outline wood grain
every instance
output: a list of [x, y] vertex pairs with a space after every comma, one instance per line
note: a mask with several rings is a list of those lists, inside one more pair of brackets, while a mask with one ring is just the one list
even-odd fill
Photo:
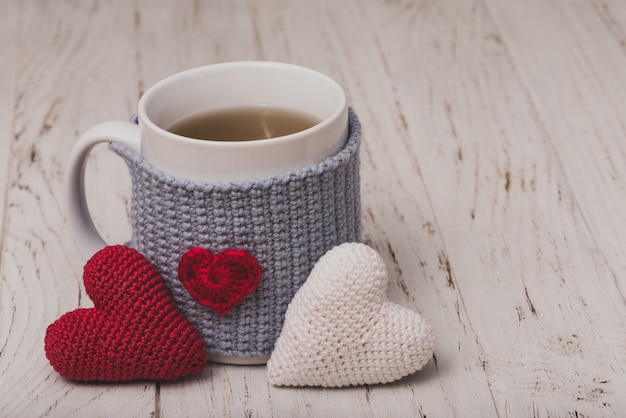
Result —
[[[626, 409], [626, 240], [626, 141], [626, 10], [620, 0], [529, 1], [459, 0], [440, 2], [428, 0], [210, 1], [193, 0], [75, 1], [6, 1], [0, 19], [0, 275], [0, 416], [178, 416], [539, 417], [621, 417]], [[45, 327], [64, 312], [91, 304], [81, 284], [82, 259], [72, 241], [62, 205], [62, 184], [67, 156], [80, 133], [99, 121], [129, 118], [139, 97], [151, 84], [179, 70], [215, 62], [254, 59], [284, 61], [316, 68], [341, 82], [364, 127], [361, 169], [364, 241], [380, 252], [389, 267], [389, 299], [423, 313], [438, 334], [435, 357], [422, 371], [392, 384], [336, 389], [274, 387], [268, 384], [265, 367], [242, 367], [211, 364], [199, 375], [171, 383], [142, 382], [124, 385], [76, 384], [58, 377], [42, 353]], [[102, 146], [94, 151], [87, 166], [87, 196], [95, 222], [109, 243], [122, 243], [130, 237], [128, 206], [130, 187], [125, 164]]]
[[[0, 194], [0, 219], [5, 220], [4, 214], [6, 202], [6, 193], [9, 174], [9, 168], [8, 163], [11, 150], [12, 139], [15, 134], [13, 131], [13, 121], [15, 102], [14, 82], [16, 74], [16, 69], [15, 62], [17, 54], [17, 47], [13, 40], [17, 38], [18, 30], [18, 20], [12, 17], [17, 16], [17, 4], [11, 3], [7, 9], [7, 13], [0, 17], [0, 42], [4, 48], [3, 52], [0, 56], [0, 91], [5, 92], [0, 98], [0, 131], [1, 135], [0, 140], [0, 182], [3, 193]], [[2, 232], [4, 225], [0, 222], [0, 235]], [[0, 250], [2, 245], [0, 239]]]

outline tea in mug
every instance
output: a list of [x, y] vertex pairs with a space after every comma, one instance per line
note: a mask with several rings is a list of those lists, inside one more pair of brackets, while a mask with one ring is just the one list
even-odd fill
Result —
[[175, 134], [195, 139], [219, 141], [248, 141], [274, 138], [291, 134], [308, 129], [321, 122], [308, 114], [293, 110], [268, 106], [249, 106], [226, 109], [197, 114], [186, 117], [172, 124], [167, 130]]

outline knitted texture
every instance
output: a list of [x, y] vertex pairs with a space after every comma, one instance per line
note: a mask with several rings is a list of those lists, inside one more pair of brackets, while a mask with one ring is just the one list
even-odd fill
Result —
[[144, 379], [157, 380], [173, 380], [185, 375], [203, 370], [208, 360], [202, 340], [176, 306], [159, 274], [142, 255], [135, 250], [122, 246], [111, 246], [99, 251], [84, 266], [84, 282], [86, 291], [96, 306], [88, 309], [82, 308], [65, 314], [48, 327], [45, 338], [45, 349], [47, 357], [56, 371], [66, 378], [81, 381], [103, 381], [114, 382]]
[[226, 315], [235, 306], [251, 294], [257, 288], [261, 274], [261, 268], [253, 257], [244, 250], [225, 250], [217, 255], [207, 250], [199, 248], [193, 248], [184, 254], [179, 264], [178, 273], [180, 281], [184, 284], [193, 298], [201, 304], [211, 309], [220, 315]]
[[387, 274], [383, 260], [374, 250], [363, 244], [350, 243], [338, 246], [323, 256], [315, 266], [308, 279], [295, 296], [288, 308], [283, 329], [267, 366], [269, 382], [275, 385], [340, 387], [352, 385], [386, 383], [399, 379], [422, 368], [433, 354], [434, 336], [430, 326], [419, 314], [389, 301], [386, 296]]
[[[221, 184], [195, 182], [171, 176], [155, 167], [132, 150], [118, 143], [109, 146], [124, 158], [130, 170], [133, 191], [131, 200], [132, 246], [146, 256], [161, 273], [177, 304], [201, 335], [209, 353], [236, 356], [270, 356], [281, 329], [288, 304], [307, 277], [316, 261], [327, 251], [340, 243], [360, 240], [359, 160], [360, 126], [356, 115], [350, 110], [348, 140], [343, 149], [323, 162], [287, 174], [256, 180]], [[229, 249], [245, 249], [257, 260], [263, 271], [257, 289], [225, 315], [221, 315], [193, 298], [177, 277], [178, 264], [183, 254], [194, 246], [217, 253]]]

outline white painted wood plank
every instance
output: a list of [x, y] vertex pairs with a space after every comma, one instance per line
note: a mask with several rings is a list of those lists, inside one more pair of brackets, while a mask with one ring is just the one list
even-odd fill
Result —
[[[15, 62], [17, 51], [15, 40], [18, 32], [18, 21], [17, 4], [11, 2], [5, 10], [6, 12], [0, 18], [0, 44], [3, 45], [3, 51], [0, 55], [0, 90], [3, 94], [0, 95], [0, 185], [3, 185], [0, 189], [3, 193], [0, 193], [0, 237], [2, 236], [6, 199], [5, 186], [9, 180], [9, 163], [12, 140], [14, 136], [13, 127], [13, 119], [15, 103], [15, 94], [14, 87], [16, 72]], [[0, 249], [2, 244], [0, 238]]]
[[[623, 79], [626, 67], [624, 26], [626, 19], [622, 2], [502, 2], [488, 1], [489, 5], [537, 111], [537, 118], [543, 125], [551, 147], [563, 169], [571, 194], [564, 200], [579, 213], [575, 220], [578, 226], [586, 226], [585, 234], [577, 237], [589, 250], [584, 258], [571, 254], [554, 264], [564, 287], [577, 290], [579, 307], [571, 306], [566, 312], [576, 330], [585, 329], [586, 338], [578, 333], [552, 341], [550, 349], [560, 346], [577, 362], [577, 372], [571, 371], [572, 363], [563, 363], [559, 366], [570, 375], [576, 373], [577, 386], [571, 388], [572, 395], [585, 406], [578, 411], [589, 415], [622, 416], [626, 408], [626, 401], [622, 395], [626, 390], [626, 281], [623, 274], [626, 265], [624, 260], [626, 224], [622, 216], [626, 209], [626, 147], [625, 143], [626, 91]], [[594, 268], [581, 268], [583, 263]], [[555, 242], [560, 247], [565, 243]]]
[[[377, 81], [381, 98], [364, 102], [389, 104], [387, 112], [376, 106], [379, 138], [396, 131], [393, 141], [371, 153], [379, 181], [387, 183], [381, 187], [380, 208], [373, 211], [380, 228], [389, 234], [393, 252], [389, 250], [389, 260], [398, 259], [401, 272], [418, 272], [424, 263], [425, 275], [448, 282], [457, 300], [445, 305], [441, 287], [433, 287], [433, 297], [417, 305], [427, 312], [434, 317], [440, 334], [437, 362], [456, 370], [478, 361], [484, 368], [489, 388], [478, 403], [484, 408], [490, 396], [498, 415], [514, 412], [526, 417], [536, 410], [542, 415], [596, 414], [600, 411], [619, 411], [622, 404], [618, 389], [623, 386], [624, 333], [623, 304], [611, 285], [606, 265], [601, 259], [563, 171], [540, 122], [487, 10], [472, 1], [404, 7], [368, 13], [363, 25], [388, 28], [361, 42], [371, 45], [381, 44], [380, 65], [364, 54], [356, 65], [362, 77], [382, 65], [387, 71], [371, 78]], [[457, 332], [445, 332], [451, 321], [442, 308], [458, 310], [461, 318], [467, 314], [466, 338], [459, 339]], [[404, 278], [398, 290], [408, 287], [412, 296], [426, 290]], [[466, 390], [451, 396], [459, 406], [468, 403]], [[418, 247], [431, 231], [442, 238]], [[432, 213], [424, 219], [414, 208], [430, 207]], [[372, 82], [361, 82], [363, 92], [377, 91]], [[594, 365], [588, 368], [571, 368], [573, 360]], [[478, 356], [466, 347], [474, 339], [478, 346]], [[442, 384], [454, 386], [460, 376], [454, 375]], [[423, 183], [428, 193], [421, 198], [419, 182]], [[380, 167], [379, 160], [393, 161], [392, 166]], [[546, 396], [558, 399], [550, 404], [540, 401]], [[359, 59], [358, 52], [352, 48], [351, 60]], [[574, 353], [566, 349], [572, 345], [581, 348]], [[387, 210], [388, 214], [382, 221], [378, 217]], [[598, 369], [608, 376], [597, 377]], [[450, 350], [458, 344], [458, 353]]]
[[566, 174], [594, 240], [600, 248], [614, 275], [614, 289], [626, 304], [626, 282], [620, 274], [626, 267], [623, 255], [626, 250], [624, 211], [626, 207], [626, 122], [626, 87], [624, 80], [626, 41], [626, 18], [622, 2], [581, 1], [567, 2], [547, 2], [533, 1], [509, 5], [490, 1], [490, 7], [498, 20], [506, 41], [512, 51], [512, 55], [537, 109], [538, 118], [543, 123]]
[[114, 46], [128, 43], [132, 29], [132, 15], [128, 15], [123, 1], [102, 5], [95, 2], [43, 2], [12, 2], [10, 18], [16, 25], [13, 55], [3, 55], [7, 49], [2, 48], [3, 59], [14, 59], [16, 74], [11, 84], [4, 88], [15, 101], [12, 125], [14, 134], [9, 168], [11, 181], [1, 189], [7, 194], [2, 255], [2, 300], [0, 372], [0, 408], [3, 416], [93, 416], [103, 414], [113, 416], [145, 416], [155, 409], [155, 383], [127, 385], [80, 385], [64, 380], [52, 370], [44, 355], [43, 342], [46, 327], [64, 312], [90, 304], [82, 289], [81, 278], [82, 260], [70, 239], [61, 200], [61, 185], [66, 159], [79, 131], [112, 112], [126, 112], [129, 85], [131, 96], [135, 85], [131, 49]]

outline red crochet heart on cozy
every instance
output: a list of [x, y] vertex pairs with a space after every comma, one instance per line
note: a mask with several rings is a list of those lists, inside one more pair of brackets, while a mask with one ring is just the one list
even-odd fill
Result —
[[258, 286], [261, 275], [261, 268], [256, 259], [245, 250], [237, 249], [228, 249], [216, 254], [208, 250], [200, 248], [192, 248], [183, 255], [179, 263], [178, 272], [179, 279], [197, 302], [223, 316], [227, 314], [238, 304], [248, 297]]
[[45, 350], [50, 363], [59, 374], [72, 380], [91, 381], [172, 380], [204, 369], [208, 360], [203, 342], [192, 325], [184, 316], [175, 304], [158, 271], [138, 251], [122, 246], [109, 246], [96, 253], [85, 265], [83, 277], [87, 293], [96, 307], [79, 309], [65, 314], [48, 327], [45, 339]]

